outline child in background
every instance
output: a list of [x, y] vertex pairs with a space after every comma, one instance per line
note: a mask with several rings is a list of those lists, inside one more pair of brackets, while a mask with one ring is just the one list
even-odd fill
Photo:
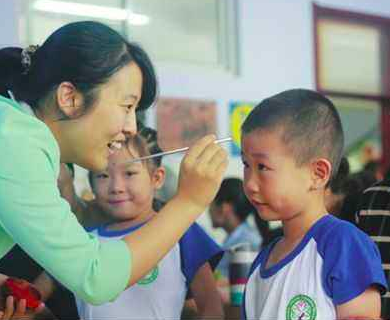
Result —
[[[143, 279], [120, 294], [115, 301], [98, 306], [91, 305], [75, 297], [80, 319], [179, 319], [187, 293], [190, 289], [196, 303], [199, 317], [208, 318], [223, 318], [222, 304], [217, 291], [212, 269], [219, 261], [222, 255], [222, 250], [195, 222], [173, 248]], [[99, 173], [89, 173], [89, 180], [97, 203], [103, 211], [112, 222], [103, 224], [88, 230], [103, 242], [121, 238], [139, 228], [143, 225], [157, 213], [153, 208], [155, 191], [163, 185], [165, 176], [164, 169], [161, 165], [161, 157], [127, 164], [122, 163], [128, 160], [159, 152], [156, 140], [148, 141], [139, 134], [133, 139], [128, 141], [127, 147], [110, 156], [107, 170]], [[42, 279], [48, 280], [47, 276], [42, 275], [36, 284], [40, 289], [44, 287]], [[155, 236], [160, 237], [157, 229]]]
[[246, 243], [254, 251], [258, 251], [262, 242], [262, 238], [256, 229], [252, 228], [247, 221], [248, 216], [255, 213], [255, 209], [248, 200], [243, 189], [243, 183], [241, 179], [234, 177], [224, 178], [221, 184], [220, 188], [210, 206], [209, 212], [213, 228], [222, 228], [227, 234], [223, 242], [222, 246], [225, 251], [224, 255], [216, 268], [215, 275], [217, 279], [217, 284], [223, 303], [230, 303], [229, 289], [230, 285], [229, 278], [229, 266], [231, 262], [232, 256], [231, 250], [235, 247]]
[[342, 157], [340, 161], [339, 167], [337, 172], [330, 181], [325, 191], [325, 205], [328, 212], [336, 216], [340, 215], [344, 200], [348, 193], [348, 190], [346, 190], [346, 182], [349, 178], [350, 170], [348, 159], [346, 157]]
[[242, 158], [244, 166], [244, 187], [246, 195], [264, 220], [282, 220], [284, 235], [262, 250], [253, 264], [245, 291], [243, 313], [247, 319], [349, 319], [354, 318], [375, 319], [380, 317], [380, 294], [386, 293], [386, 282], [381, 265], [381, 259], [377, 248], [368, 236], [349, 223], [328, 214], [324, 201], [325, 190], [332, 176], [337, 172], [343, 149], [343, 133], [340, 118], [331, 101], [314, 91], [299, 89], [282, 92], [261, 102], [248, 116], [242, 126]]

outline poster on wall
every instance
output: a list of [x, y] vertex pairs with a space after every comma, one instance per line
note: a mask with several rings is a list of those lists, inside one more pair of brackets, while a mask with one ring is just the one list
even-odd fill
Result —
[[160, 98], [157, 103], [156, 110], [156, 115], [158, 138], [158, 142], [161, 149], [165, 151], [190, 146], [198, 139], [208, 134], [216, 134], [216, 101], [177, 98]]
[[239, 156], [241, 151], [241, 126], [244, 121], [248, 115], [255, 106], [255, 103], [241, 102], [231, 102], [229, 107], [230, 121], [230, 130], [232, 139], [231, 148], [231, 154], [234, 156]]

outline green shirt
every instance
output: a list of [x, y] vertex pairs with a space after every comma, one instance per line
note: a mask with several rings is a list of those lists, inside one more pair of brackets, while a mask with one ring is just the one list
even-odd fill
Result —
[[82, 299], [92, 304], [101, 304], [113, 300], [125, 289], [130, 277], [131, 255], [126, 243], [122, 240], [100, 243], [98, 239], [88, 234], [78, 222], [69, 205], [60, 195], [57, 185], [60, 161], [60, 151], [57, 143], [49, 128], [40, 120], [26, 112], [18, 103], [0, 96], [0, 257], [4, 256], [16, 242], [36, 261], [60, 282]]

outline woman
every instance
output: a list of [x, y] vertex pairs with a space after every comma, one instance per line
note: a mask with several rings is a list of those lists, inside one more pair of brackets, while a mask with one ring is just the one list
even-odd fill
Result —
[[9, 96], [0, 98], [0, 147], [2, 155], [0, 159], [0, 257], [4, 255], [16, 242], [35, 260], [64, 285], [89, 304], [100, 304], [112, 300], [127, 287], [135, 283], [151, 269], [169, 250], [198, 216], [203, 212], [216, 193], [227, 165], [227, 154], [222, 148], [214, 143], [215, 137], [209, 136], [202, 139], [191, 148], [182, 162], [178, 190], [174, 198], [144, 227], [121, 240], [108, 243], [101, 243], [86, 233], [59, 194], [56, 183], [60, 162], [74, 163], [94, 171], [103, 170], [108, 164], [108, 155], [116, 151], [128, 137], [136, 133], [136, 111], [148, 108], [156, 97], [156, 82], [152, 64], [144, 51], [137, 46], [124, 40], [120, 35], [105, 25], [95, 22], [77, 22], [66, 25], [54, 32], [35, 52], [12, 48], [0, 49], [0, 94]]

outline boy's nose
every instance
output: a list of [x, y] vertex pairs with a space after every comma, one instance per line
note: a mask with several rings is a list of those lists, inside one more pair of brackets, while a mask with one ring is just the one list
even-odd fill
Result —
[[253, 175], [248, 174], [244, 176], [243, 186], [247, 193], [251, 194], [259, 192], [259, 185], [257, 180]]

